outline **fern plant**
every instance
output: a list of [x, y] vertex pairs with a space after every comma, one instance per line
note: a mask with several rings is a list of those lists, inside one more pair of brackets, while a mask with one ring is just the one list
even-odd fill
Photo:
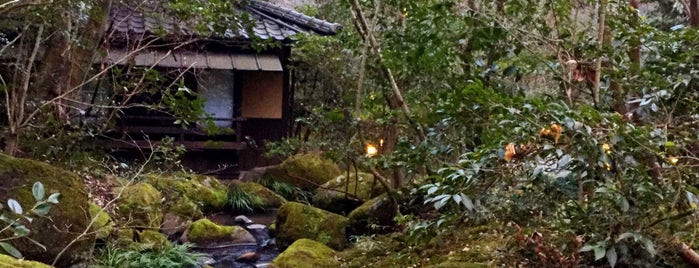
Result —
[[262, 208], [262, 200], [257, 196], [253, 194], [249, 193], [234, 187], [229, 190], [227, 201], [227, 206], [232, 209], [236, 212], [252, 212]]

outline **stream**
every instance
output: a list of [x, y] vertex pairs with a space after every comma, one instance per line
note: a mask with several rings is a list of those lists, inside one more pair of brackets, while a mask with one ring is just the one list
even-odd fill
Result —
[[[208, 215], [207, 218], [219, 224], [231, 226], [234, 225], [244, 227], [255, 239], [257, 243], [228, 244], [202, 245], [194, 248], [194, 250], [207, 254], [209, 258], [204, 262], [214, 268], [263, 268], [268, 266], [271, 261], [279, 255], [274, 238], [270, 237], [268, 226], [273, 222], [276, 217], [276, 211], [263, 214], [256, 214], [247, 216], [243, 215], [217, 214]], [[237, 259], [243, 254], [256, 252], [259, 259], [251, 262], [239, 261]]]

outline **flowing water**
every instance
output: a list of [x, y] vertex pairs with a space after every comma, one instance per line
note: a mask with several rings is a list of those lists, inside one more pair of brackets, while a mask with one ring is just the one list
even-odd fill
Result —
[[[272, 260], [279, 254], [274, 239], [270, 237], [268, 227], [274, 220], [276, 216], [276, 211], [268, 213], [251, 215], [247, 217], [253, 222], [244, 223], [235, 221], [235, 215], [225, 214], [213, 214], [206, 217], [219, 224], [226, 225], [237, 225], [245, 228], [256, 239], [256, 243], [231, 244], [202, 245], [194, 248], [195, 250], [209, 255], [209, 259], [205, 262], [209, 265], [216, 268], [260, 268], [267, 267]], [[241, 262], [236, 260], [239, 256], [251, 252], [256, 252], [260, 258], [253, 262]]]

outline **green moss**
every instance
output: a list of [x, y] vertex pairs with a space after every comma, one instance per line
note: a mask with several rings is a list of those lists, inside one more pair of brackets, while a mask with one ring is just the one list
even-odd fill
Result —
[[130, 245], [134, 242], [134, 235], [135, 231], [133, 229], [127, 228], [118, 228], [113, 234], [114, 239], [110, 240], [109, 239], [109, 243], [117, 247], [121, 247], [122, 248], [126, 247]]
[[139, 233], [139, 242], [137, 246], [134, 246], [140, 250], [146, 249], [151, 250], [163, 250], [168, 249], [172, 246], [165, 235], [159, 232], [151, 230], [144, 230]]
[[257, 197], [259, 201], [258, 205], [262, 208], [277, 208], [287, 201], [286, 199], [269, 189], [257, 183], [251, 182], [244, 182], [234, 181], [229, 187], [229, 192], [234, 191], [242, 191]]
[[351, 248], [337, 253], [338, 258], [343, 263], [342, 267], [426, 267], [439, 268], [462, 267], [494, 267], [501, 263], [498, 258], [507, 257], [501, 253], [507, 251], [506, 247], [511, 240], [511, 236], [504, 231], [500, 225], [496, 224], [473, 226], [464, 223], [459, 225], [444, 229], [444, 232], [432, 238], [433, 242], [440, 241], [437, 243], [414, 243], [414, 241], [406, 241], [405, 233], [393, 233], [385, 235], [359, 236]]
[[199, 205], [198, 205], [185, 196], [183, 196], [172, 202], [168, 209], [168, 211], [173, 213], [178, 216], [188, 219], [196, 220], [202, 218], [203, 214], [200, 209]]
[[268, 170], [266, 176], [269, 176], [276, 180], [284, 182], [304, 188], [309, 189], [314, 189], [328, 181], [341, 175], [341, 171], [337, 165], [333, 161], [324, 158], [319, 154], [301, 154], [292, 156], [281, 164]]
[[276, 235], [276, 224], [277, 223], [273, 222], [268, 226], [268, 232], [271, 237], [275, 237]]
[[[47, 218], [35, 217], [33, 223], [26, 225], [31, 231], [28, 237], [40, 243], [46, 247], [45, 251], [27, 239], [12, 239], [12, 244], [20, 250], [26, 258], [48, 263], [53, 261], [60, 251], [87, 228], [90, 220], [88, 199], [84, 184], [80, 180], [75, 174], [38, 161], [18, 158], [0, 154], [0, 180], [3, 184], [0, 188], [0, 200], [6, 200], [12, 198], [18, 200], [23, 207], [28, 208], [35, 202], [31, 192], [32, 185], [39, 180], [44, 186], [47, 196], [52, 193], [60, 192], [60, 204], [52, 205]], [[61, 255], [58, 265], [65, 266], [78, 261], [92, 248], [94, 241], [94, 234], [90, 234], [73, 243], [69, 249]]]
[[110, 246], [125, 249], [137, 251], [150, 250], [165, 250], [171, 248], [172, 245], [165, 235], [157, 231], [151, 230], [147, 230], [137, 231], [133, 229], [125, 228], [123, 229], [119, 229], [113, 233], [115, 233], [115, 238], [109, 241]]
[[283, 252], [273, 260], [269, 267], [278, 268], [314, 267], [319, 268], [326, 267], [330, 268], [339, 267], [339, 263], [335, 258], [335, 252], [330, 248], [321, 243], [308, 239], [299, 239], [292, 244]]
[[19, 260], [14, 258], [10, 256], [0, 254], [0, 268], [49, 268], [54, 267], [43, 263], [42, 263], [34, 261], [24, 260]]
[[487, 264], [481, 263], [468, 263], [456, 261], [447, 261], [436, 265], [428, 266], [428, 268], [487, 268], [492, 266]]
[[[374, 178], [372, 174], [361, 172], [351, 172], [348, 180], [346, 174], [341, 175], [327, 182], [320, 187], [313, 199], [313, 203], [317, 207], [338, 213], [345, 214], [351, 211], [358, 206], [362, 204], [360, 200], [368, 200], [382, 193], [382, 187]], [[345, 194], [346, 190], [349, 197], [348, 199]]]
[[216, 211], [223, 210], [227, 200], [227, 187], [213, 177], [180, 173], [174, 174], [148, 174], [144, 176], [146, 181], [150, 183], [155, 187], [162, 192], [165, 197], [165, 201], [166, 207], [182, 197], [185, 197], [195, 203], [201, 208], [205, 210]]
[[129, 226], [140, 227], [159, 228], [163, 218], [162, 197], [161, 193], [154, 187], [147, 183], [139, 183], [123, 187], [116, 187], [114, 190], [115, 195], [122, 191], [121, 197], [117, 200], [120, 216], [124, 218], [124, 224]]
[[195, 243], [222, 242], [255, 242], [255, 239], [244, 228], [237, 226], [221, 226], [207, 219], [200, 219], [191, 224], [188, 230], [187, 235], [188, 241]]
[[110, 216], [97, 205], [91, 202], [89, 204], [89, 209], [91, 218], [95, 220], [92, 227], [96, 235], [96, 238], [101, 239], [106, 239], [110, 234], [114, 228], [114, 224]]
[[341, 249], [345, 247], [347, 243], [346, 228], [348, 220], [342, 216], [306, 205], [294, 202], [286, 202], [279, 210], [277, 214], [275, 234], [279, 248], [283, 249], [287, 247], [293, 242], [302, 238], [307, 238], [315, 240], [324, 244], [334, 249]]

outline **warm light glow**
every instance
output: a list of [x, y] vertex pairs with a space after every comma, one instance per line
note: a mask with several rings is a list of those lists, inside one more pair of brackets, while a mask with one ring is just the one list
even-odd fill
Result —
[[679, 159], [676, 157], [669, 157], [669, 159], [668, 159], [670, 163], [674, 165], [678, 163]]
[[383, 147], [384, 141], [383, 139], [380, 139], [379, 143], [379, 147]]
[[605, 153], [610, 154], [611, 154], [611, 145], [607, 143], [604, 143], [602, 146], [602, 147], [605, 152]]
[[605, 162], [604, 165], [604, 166], [607, 171], [611, 171], [611, 165], [609, 163]]
[[367, 156], [371, 157], [377, 154], [378, 152], [378, 148], [371, 144], [367, 144], [366, 148], [366, 152]]

